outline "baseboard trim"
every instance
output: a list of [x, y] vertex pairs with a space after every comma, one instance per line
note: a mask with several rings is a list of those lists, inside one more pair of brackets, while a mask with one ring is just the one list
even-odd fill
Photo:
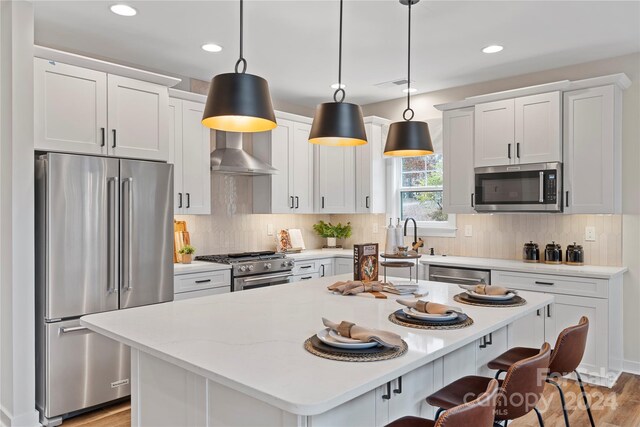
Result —
[[624, 372], [626, 372], [637, 375], [640, 375], [640, 362], [636, 361], [628, 360], [624, 360], [623, 364], [623, 368]]
[[41, 427], [39, 420], [39, 413], [35, 410], [32, 412], [23, 413], [16, 417], [12, 416], [10, 412], [4, 407], [0, 407], [0, 427]]

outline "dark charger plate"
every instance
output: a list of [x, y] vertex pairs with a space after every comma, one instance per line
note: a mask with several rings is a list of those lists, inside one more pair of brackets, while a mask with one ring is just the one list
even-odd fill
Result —
[[394, 314], [398, 319], [404, 322], [417, 325], [434, 326], [448, 326], [461, 324], [465, 322], [468, 318], [467, 314], [462, 313], [458, 313], [458, 317], [455, 319], [447, 321], [432, 321], [422, 320], [411, 317], [404, 313], [403, 309], [400, 309], [394, 312]]
[[509, 306], [522, 305], [527, 302], [523, 298], [516, 294], [513, 298], [506, 300], [491, 300], [476, 298], [470, 295], [466, 292], [455, 295], [463, 302], [467, 302], [473, 304], [479, 305], [494, 306]]

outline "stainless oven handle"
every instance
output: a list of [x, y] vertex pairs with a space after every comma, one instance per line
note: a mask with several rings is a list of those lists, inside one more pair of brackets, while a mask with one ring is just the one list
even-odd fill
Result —
[[541, 171], [539, 173], [540, 180], [539, 181], [539, 201], [540, 203], [544, 203], [544, 173], [545, 172]]
[[480, 279], [471, 278], [457, 277], [444, 275], [432, 274], [429, 276], [431, 277], [443, 279], [447, 279], [458, 280], [468, 282], [480, 283], [484, 280]]
[[245, 279], [240, 279], [245, 283], [249, 283], [259, 281], [274, 279], [285, 278], [293, 276], [293, 274], [291, 273], [285, 273], [287, 274], [282, 274], [266, 276], [259, 276], [251, 278]]

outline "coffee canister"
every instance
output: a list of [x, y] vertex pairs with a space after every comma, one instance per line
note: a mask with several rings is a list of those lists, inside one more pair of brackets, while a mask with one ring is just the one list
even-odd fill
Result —
[[540, 256], [539, 247], [537, 243], [530, 241], [529, 243], [525, 243], [523, 247], [523, 258], [524, 262], [534, 263], [538, 263], [540, 260]]
[[557, 244], [553, 241], [552, 243], [546, 245], [545, 250], [545, 263], [550, 264], [562, 264], [562, 249], [561, 245]]
[[568, 245], [566, 251], [566, 256], [565, 260], [566, 264], [571, 265], [584, 265], [584, 257], [585, 255], [583, 247], [575, 242], [571, 245]]

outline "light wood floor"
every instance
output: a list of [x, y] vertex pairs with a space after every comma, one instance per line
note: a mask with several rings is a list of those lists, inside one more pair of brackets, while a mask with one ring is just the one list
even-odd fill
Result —
[[[613, 389], [585, 385], [597, 427], [640, 427], [640, 376], [623, 373]], [[128, 427], [130, 423], [130, 403], [125, 402], [70, 419], [63, 423], [63, 427]], [[567, 401], [570, 423], [572, 427], [590, 426], [577, 382], [563, 379], [562, 385]], [[558, 393], [554, 386], [546, 385], [543, 401], [539, 404], [546, 427], [558, 427], [565, 426]], [[508, 425], [514, 427], [538, 427], [536, 415], [532, 413]]]

